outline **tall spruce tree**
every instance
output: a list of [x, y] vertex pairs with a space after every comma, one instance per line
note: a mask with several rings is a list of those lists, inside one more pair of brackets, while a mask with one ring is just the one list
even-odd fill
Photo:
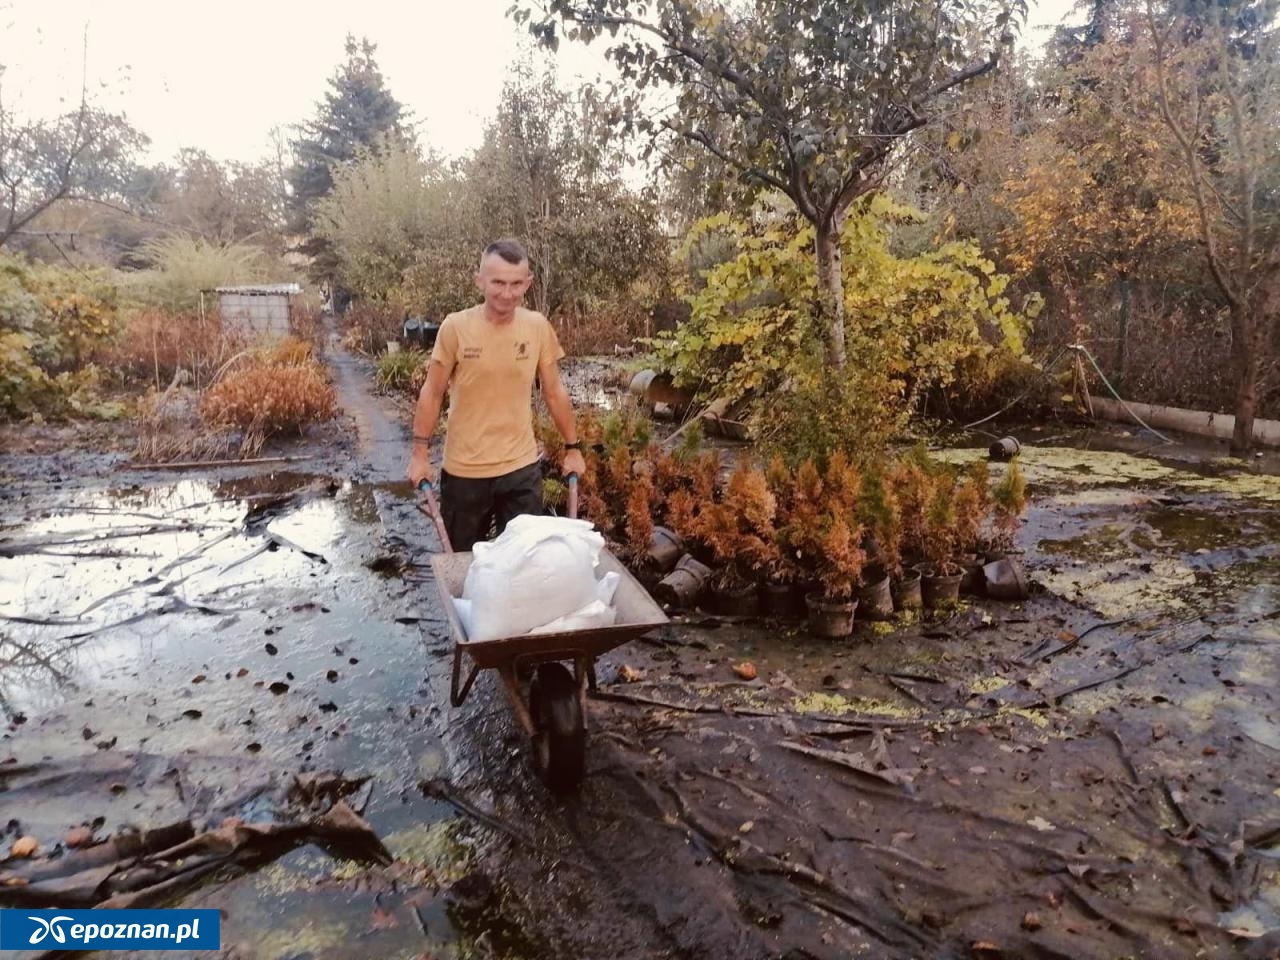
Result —
[[390, 92], [374, 57], [377, 47], [366, 38], [359, 40], [348, 34], [345, 46], [346, 60], [335, 71], [314, 118], [301, 125], [291, 144], [296, 160], [288, 175], [290, 190], [288, 221], [290, 232], [306, 237], [298, 249], [312, 258], [311, 275], [319, 282], [333, 277], [337, 263], [331, 244], [314, 232], [312, 204], [332, 191], [334, 167], [355, 162], [362, 149], [375, 149], [388, 140], [411, 142], [405, 108]]

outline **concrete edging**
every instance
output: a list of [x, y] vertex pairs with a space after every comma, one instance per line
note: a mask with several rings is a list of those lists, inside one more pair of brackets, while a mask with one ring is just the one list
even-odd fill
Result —
[[[1233, 415], [1125, 401], [1126, 405], [1152, 427], [1170, 429], [1220, 439], [1231, 440], [1236, 420]], [[1133, 422], [1133, 418], [1121, 403], [1113, 399], [1094, 397], [1091, 402], [1098, 417], [1109, 420]], [[1280, 420], [1255, 419], [1254, 438], [1257, 443], [1269, 446], [1280, 446]]]

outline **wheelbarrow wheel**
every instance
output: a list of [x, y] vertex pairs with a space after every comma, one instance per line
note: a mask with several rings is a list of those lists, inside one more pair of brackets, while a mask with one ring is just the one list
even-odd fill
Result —
[[539, 666], [530, 688], [530, 712], [536, 731], [532, 742], [534, 760], [540, 777], [553, 792], [561, 794], [573, 792], [582, 782], [585, 766], [585, 728], [576, 682], [571, 672], [559, 663], [544, 663]]

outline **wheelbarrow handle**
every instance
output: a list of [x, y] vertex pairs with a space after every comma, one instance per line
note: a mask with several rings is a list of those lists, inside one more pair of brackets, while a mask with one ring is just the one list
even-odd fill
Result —
[[445, 553], [452, 553], [453, 549], [440, 510], [434, 486], [430, 480], [424, 478], [418, 485], [418, 490], [422, 493], [426, 511], [433, 522]]
[[578, 488], [579, 476], [576, 472], [572, 472], [566, 476], [568, 489], [567, 498], [567, 513], [570, 518], [578, 518]]

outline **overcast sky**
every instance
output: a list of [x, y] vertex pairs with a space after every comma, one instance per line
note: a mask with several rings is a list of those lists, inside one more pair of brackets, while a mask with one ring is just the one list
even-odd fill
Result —
[[[414, 113], [423, 143], [457, 157], [478, 145], [485, 120], [494, 113], [507, 65], [529, 47], [522, 30], [504, 16], [511, 0], [420, 0], [412, 4], [390, 0], [220, 0], [216, 3], [188, 4], [171, 0], [0, 0], [0, 91], [6, 104], [25, 116], [50, 116], [77, 102], [85, 75], [99, 105], [126, 113], [133, 124], [152, 139], [151, 160], [170, 159], [182, 146], [200, 147], [219, 159], [253, 161], [271, 154], [271, 130], [310, 118], [336, 65], [342, 60], [346, 33], [371, 38], [391, 92]], [[565, 42], [555, 60], [562, 78], [594, 78], [601, 69], [603, 43], [589, 48]], [[1028, 40], [1042, 35], [1037, 26], [1057, 23], [1072, 6], [1072, 0], [1034, 0]]]

